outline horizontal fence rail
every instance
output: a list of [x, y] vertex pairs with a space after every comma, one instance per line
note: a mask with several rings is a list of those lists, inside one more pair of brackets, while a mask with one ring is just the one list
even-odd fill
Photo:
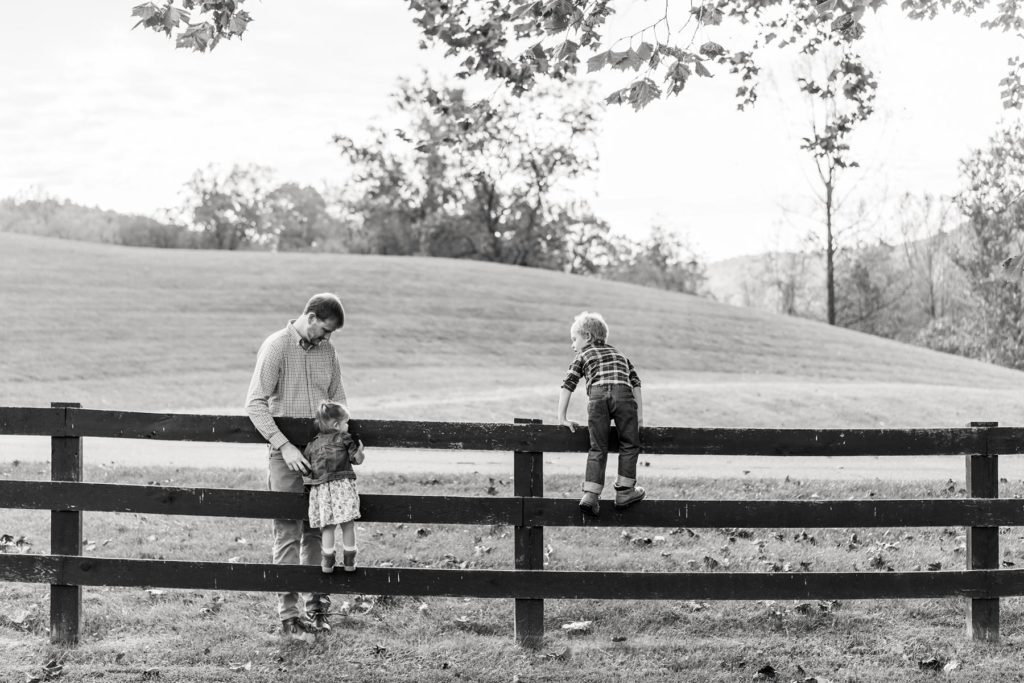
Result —
[[[848, 456], [963, 455], [989, 451], [1006, 454], [1024, 453], [1024, 428], [873, 429], [743, 429], [644, 427], [642, 434], [643, 452], [659, 454]], [[73, 408], [0, 408], [0, 434], [66, 437], [95, 437], [235, 443], [261, 443], [265, 442], [247, 417], [124, 412]], [[363, 420], [351, 420], [349, 429], [368, 447], [463, 450], [490, 450], [556, 453], [588, 451], [589, 439], [585, 429], [573, 433], [557, 425]], [[310, 420], [275, 418], [283, 433], [294, 443], [307, 443], [314, 435]], [[612, 450], [616, 450], [617, 442], [613, 429]]]
[[[1024, 526], [1024, 502], [1014, 499], [776, 500], [764, 501], [730, 500], [646, 500], [623, 511], [610, 510], [596, 518], [581, 514], [576, 500], [526, 497], [470, 497], [360, 494], [361, 522], [534, 526], [661, 527], [728, 528], [876, 528], [881, 527]], [[0, 500], [5, 508], [77, 511], [92, 511], [269, 519], [305, 518], [308, 508], [305, 494], [210, 488], [191, 488], [94, 483], [0, 480]]]
[[10, 581], [100, 586], [121, 586], [250, 591], [352, 592], [387, 595], [551, 599], [708, 600], [772, 600], [965, 597], [972, 599], [1024, 595], [1024, 570], [991, 570], [916, 572], [753, 573], [747, 572], [707, 573], [493, 570], [469, 569], [365, 568], [325, 575], [317, 567], [61, 556], [9, 555], [0, 564], [0, 579]]
[[[582, 453], [589, 449], [588, 434], [526, 419], [510, 424], [352, 420], [351, 431], [368, 447], [462, 450], [498, 450], [512, 452], [513, 497], [436, 496], [361, 494], [361, 522], [502, 525], [515, 527], [513, 570], [374, 568], [324, 575], [318, 567], [89, 557], [82, 555], [82, 515], [91, 511], [270, 519], [303, 519], [307, 508], [306, 494], [227, 489], [82, 483], [82, 442], [89, 437], [240, 443], [264, 443], [248, 417], [123, 412], [83, 409], [77, 404], [54, 404], [49, 408], [0, 407], [0, 435], [37, 435], [51, 438], [51, 481], [0, 481], [0, 508], [51, 510], [51, 555], [0, 555], [0, 580], [47, 583], [51, 586], [51, 640], [73, 644], [79, 637], [83, 586], [126, 586], [259, 591], [353, 591], [393, 595], [427, 595], [515, 599], [515, 638], [524, 646], [542, 643], [544, 599], [698, 599], [717, 600], [925, 598], [959, 596], [967, 599], [967, 631], [977, 640], [998, 640], [1000, 597], [1024, 595], [1024, 570], [999, 569], [999, 526], [1024, 526], [1024, 503], [998, 499], [998, 454], [1024, 454], [1024, 430], [977, 422], [965, 428], [864, 430], [643, 428], [644, 454], [787, 456], [890, 456], [935, 455], [965, 457], [967, 498], [876, 500], [643, 500], [625, 511], [607, 509], [597, 518], [582, 515], [576, 500], [543, 497], [543, 455], [554, 453]], [[963, 571], [891, 572], [573, 572], [544, 570], [544, 527], [606, 527], [789, 528], [966, 527], [966, 565]], [[276, 419], [291, 442], [302, 445], [312, 438], [311, 420]]]

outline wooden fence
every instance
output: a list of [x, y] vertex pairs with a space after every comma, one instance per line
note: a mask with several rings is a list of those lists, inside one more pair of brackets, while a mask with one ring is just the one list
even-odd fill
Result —
[[[514, 526], [513, 570], [361, 568], [356, 573], [321, 574], [319, 567], [105, 558], [82, 556], [82, 511], [104, 511], [253, 518], [304, 518], [306, 505], [303, 495], [260, 491], [82, 483], [82, 444], [85, 437], [260, 443], [262, 439], [247, 417], [136, 413], [82, 409], [78, 404], [63, 403], [47, 408], [0, 408], [0, 434], [50, 436], [52, 481], [0, 481], [0, 508], [51, 509], [51, 555], [0, 555], [0, 580], [51, 584], [50, 636], [54, 642], [77, 643], [80, 631], [82, 586], [128, 586], [281, 592], [287, 590], [398, 595], [515, 598], [515, 637], [522, 645], [538, 646], [543, 636], [544, 599], [644, 599], [743, 600], [927, 598], [961, 596], [967, 599], [967, 629], [974, 639], [994, 641], [999, 638], [999, 597], [1024, 594], [1024, 570], [1000, 569], [998, 527], [1024, 525], [1024, 507], [1019, 500], [998, 500], [998, 454], [1024, 453], [1024, 429], [999, 428], [995, 423], [973, 423], [967, 428], [882, 430], [841, 429], [813, 430], [644, 428], [643, 453], [772, 456], [965, 456], [968, 499], [747, 501], [741, 500], [646, 500], [621, 513], [607, 509], [598, 519], [581, 515], [576, 500], [543, 498], [543, 453], [584, 453], [588, 448], [588, 435], [529, 420], [498, 424], [352, 420], [352, 429], [368, 447], [513, 451], [514, 497], [499, 498], [361, 494], [363, 522], [504, 525]], [[961, 571], [752, 573], [543, 571], [544, 526], [735, 528], [841, 528], [967, 526], [966, 567]], [[311, 437], [309, 421], [281, 419], [278, 424], [294, 443], [304, 443]]]

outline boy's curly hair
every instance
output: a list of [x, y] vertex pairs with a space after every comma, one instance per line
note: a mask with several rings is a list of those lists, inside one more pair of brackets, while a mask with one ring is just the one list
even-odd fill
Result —
[[322, 432], [326, 432], [337, 431], [337, 423], [350, 419], [350, 414], [346, 407], [340, 403], [328, 400], [322, 400], [319, 406], [316, 415], [316, 421], [318, 429]]
[[600, 313], [584, 311], [575, 317], [573, 324], [571, 328], [571, 333], [576, 332], [586, 335], [592, 340], [597, 341], [606, 341], [608, 336], [609, 329], [606, 322]]

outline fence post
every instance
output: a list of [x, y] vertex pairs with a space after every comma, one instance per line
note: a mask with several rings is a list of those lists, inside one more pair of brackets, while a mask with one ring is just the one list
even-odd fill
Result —
[[[80, 632], [82, 586], [56, 585], [52, 584], [50, 588], [50, 642], [68, 645], [78, 644]], [[78, 437], [53, 436], [51, 440], [51, 480], [82, 482], [83, 468], [82, 439]], [[82, 555], [82, 513], [78, 511], [51, 511], [50, 555]], [[81, 408], [81, 403], [51, 403], [51, 408]], [[67, 425], [67, 411], [65, 410], [65, 425]]]
[[[986, 433], [984, 453], [966, 455], [966, 481], [968, 496], [975, 498], [998, 498], [998, 455], [991, 451]], [[998, 569], [1000, 560], [999, 551], [999, 527], [968, 527], [967, 532], [967, 569]], [[968, 603], [967, 626], [968, 634], [973, 640], [995, 642], [999, 640], [999, 623], [1000, 603], [999, 598], [969, 598]], [[999, 426], [997, 422], [971, 422], [968, 427], [985, 429]]]
[[[514, 451], [513, 494], [518, 497], [543, 497], [543, 453], [530, 451]], [[524, 599], [516, 598], [515, 603], [515, 636], [518, 643], [523, 646], [536, 648], [541, 646], [544, 632], [543, 618], [544, 612], [544, 599]], [[543, 527], [528, 527], [517, 525], [514, 529], [515, 570], [543, 570], [544, 554]], [[517, 418], [513, 421], [517, 424], [540, 424], [542, 420]]]

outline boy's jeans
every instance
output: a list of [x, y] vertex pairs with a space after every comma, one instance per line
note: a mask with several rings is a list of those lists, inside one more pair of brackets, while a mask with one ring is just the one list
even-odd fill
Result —
[[[300, 564], [320, 566], [321, 558], [321, 533], [319, 529], [311, 528], [306, 520], [274, 519], [273, 524], [273, 563], [291, 565]], [[301, 474], [288, 469], [279, 450], [271, 448], [268, 461], [268, 488], [272, 491], [303, 493], [304, 489]], [[278, 612], [281, 620], [301, 616], [298, 606], [299, 594], [295, 592], [279, 594], [278, 601]], [[319, 611], [327, 614], [330, 604], [330, 598], [327, 594], [311, 593], [305, 601], [305, 614]]]
[[618, 484], [631, 486], [635, 484], [637, 463], [640, 447], [637, 405], [631, 386], [623, 384], [592, 386], [589, 391], [588, 424], [591, 444], [583, 487], [583, 491], [600, 494], [604, 485], [611, 422], [614, 421], [619, 437]]

